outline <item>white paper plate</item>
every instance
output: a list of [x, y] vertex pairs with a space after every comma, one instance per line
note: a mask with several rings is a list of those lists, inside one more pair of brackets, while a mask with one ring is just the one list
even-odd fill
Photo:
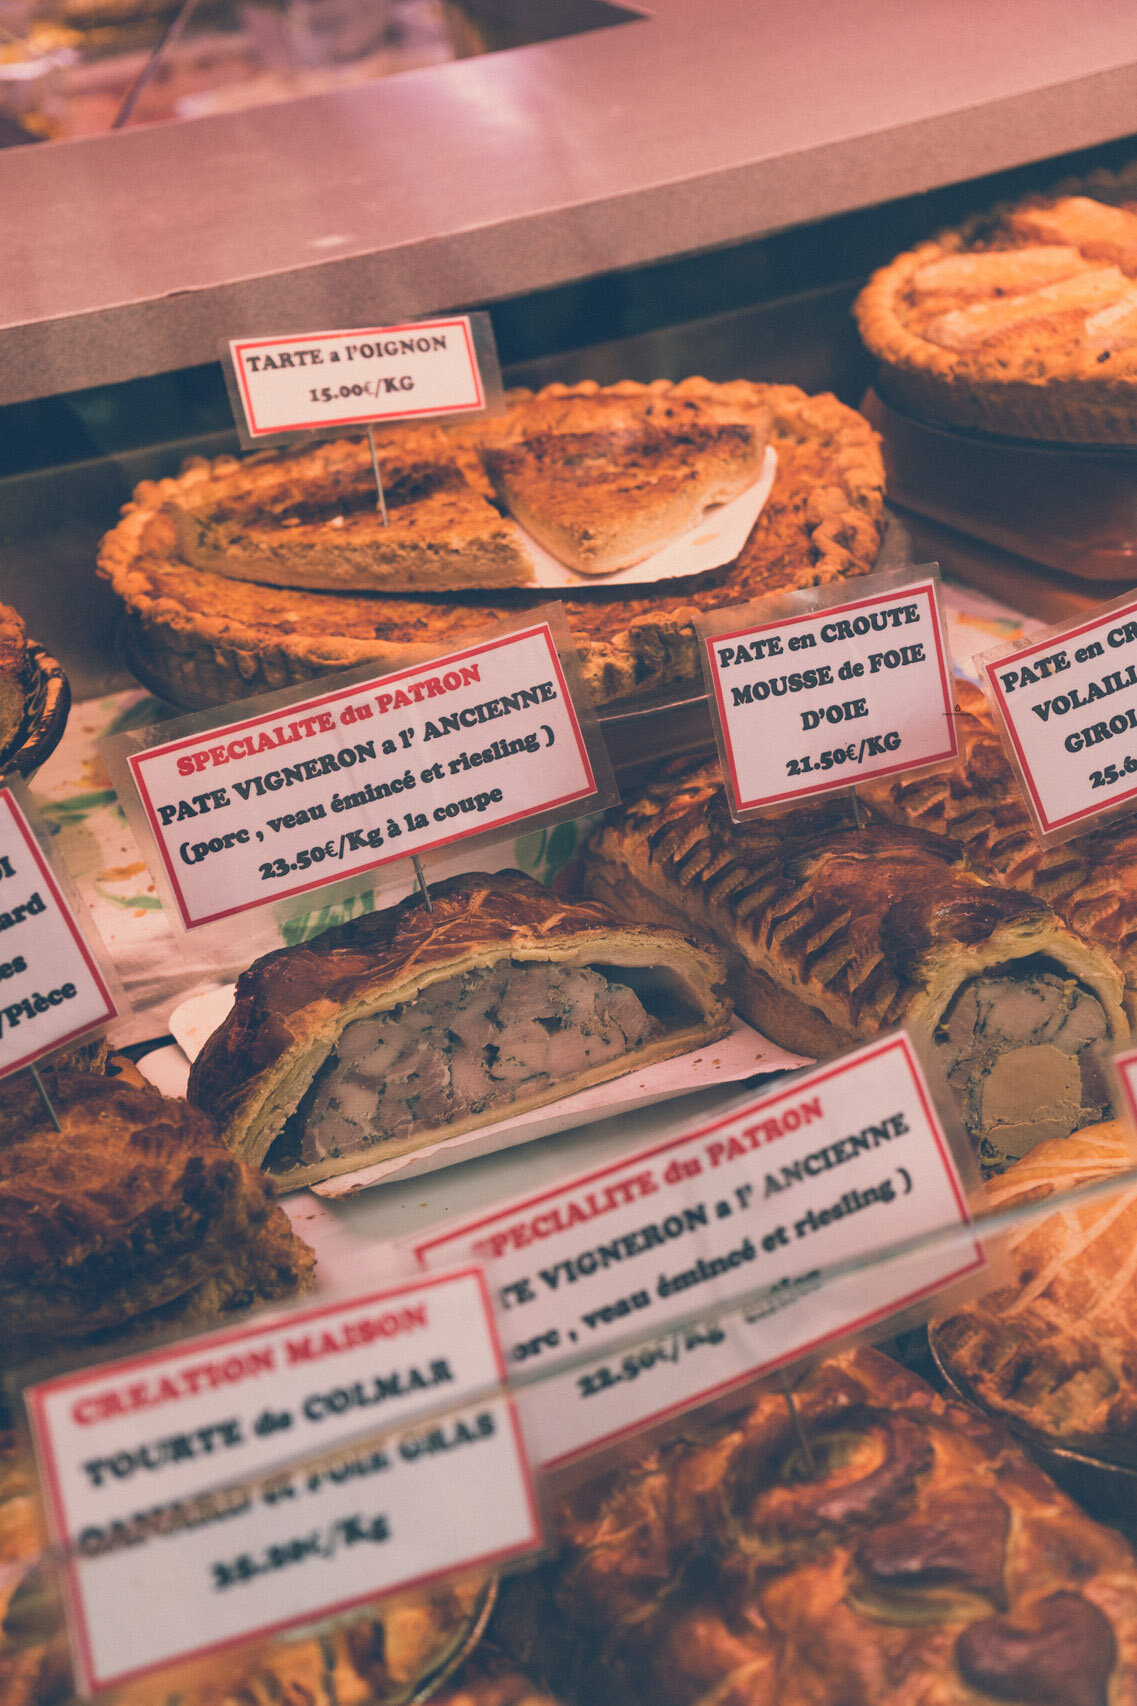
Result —
[[571, 587], [576, 595], [593, 587], [602, 590], [615, 586], [648, 583], [708, 573], [733, 561], [742, 549], [772, 489], [777, 469], [777, 455], [772, 445], [767, 445], [758, 479], [739, 496], [706, 512], [700, 522], [632, 566], [606, 575], [582, 575], [557, 559], [514, 519], [534, 568], [534, 581], [528, 585], [555, 588]]
[[[311, 1189], [326, 1199], [343, 1197], [387, 1181], [409, 1179], [449, 1166], [700, 1090], [811, 1064], [810, 1060], [781, 1050], [735, 1016], [729, 1033], [718, 1042], [631, 1072], [534, 1110], [440, 1142], [425, 1149], [383, 1161], [367, 1161], [361, 1153], [359, 1169], [315, 1184]], [[233, 1002], [232, 984], [190, 998], [171, 1013], [169, 1026], [180, 1047], [157, 1050], [141, 1059], [138, 1070], [167, 1095], [184, 1095], [191, 1060], [196, 1058], [209, 1035], [221, 1024]]]

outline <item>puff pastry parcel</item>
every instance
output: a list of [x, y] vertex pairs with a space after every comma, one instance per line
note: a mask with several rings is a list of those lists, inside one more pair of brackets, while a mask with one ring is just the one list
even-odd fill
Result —
[[1039, 896], [1074, 929], [1105, 947], [1117, 961], [1126, 982], [1125, 1003], [1131, 1019], [1137, 1021], [1137, 814], [1116, 819], [1090, 833], [1045, 850], [1037, 843], [1027, 807], [981, 691], [968, 681], [958, 681], [956, 691], [960, 758], [955, 765], [913, 779], [903, 775], [857, 787], [858, 795], [891, 822], [917, 826], [948, 838], [960, 848], [967, 863], [996, 882]]
[[241, 1308], [302, 1290], [311, 1282], [315, 1257], [292, 1230], [266, 1179], [231, 1156], [207, 1118], [184, 1102], [166, 1099], [155, 1090], [81, 1072], [58, 1070], [50, 1075], [50, 1093], [63, 1130], [51, 1128], [29, 1080], [17, 1075], [0, 1092], [0, 1367], [43, 1352], [50, 1341], [73, 1341], [114, 1330], [177, 1326], [186, 1331], [213, 1324]]
[[994, 1425], [960, 1403], [946, 1401], [908, 1371], [873, 1351], [848, 1351], [820, 1362], [797, 1387], [795, 1401], [814, 1461], [805, 1463], [784, 1392], [772, 1384], [745, 1410], [684, 1435], [553, 1502], [548, 1525], [562, 1549], [552, 1564], [507, 1584], [497, 1631], [520, 1662], [545, 1674], [579, 1706], [1060, 1706], [1130, 1706], [1137, 1697], [1137, 1560], [1122, 1537], [1090, 1520]]
[[623, 923], [602, 905], [565, 902], [520, 872], [472, 873], [432, 886], [432, 912], [415, 893], [392, 909], [367, 915], [301, 946], [276, 951], [255, 963], [239, 980], [234, 1008], [199, 1056], [190, 1078], [189, 1099], [216, 1116], [232, 1149], [291, 1188], [409, 1151], [538, 1106], [718, 1037], [729, 1027], [722, 957], [674, 931]]
[[[1055, 1213], [1029, 1221], [1007, 1236], [1012, 1276], [1009, 1283], [935, 1321], [930, 1331], [939, 1360], [960, 1387], [1009, 1423], [1050, 1444], [1081, 1449], [1101, 1457], [1137, 1466], [1137, 1187], [1133, 1182], [1137, 1158], [1122, 1126], [1110, 1121], [1079, 1132], [1064, 1141], [1044, 1144], [985, 1187], [992, 1213], [1055, 1198]], [[1117, 1189], [1082, 1201], [1057, 1202], [1065, 1192], [1116, 1181]]]
[[787, 1048], [824, 1057], [901, 1024], [935, 1039], [983, 1161], [997, 1166], [1048, 1137], [1064, 1136], [1106, 1112], [1110, 1096], [1093, 1053], [1096, 1043], [1114, 1044], [1127, 1034], [1120, 973], [1106, 952], [1078, 936], [1035, 897], [997, 887], [965, 869], [948, 841], [881, 823], [857, 829], [847, 802], [823, 803], [733, 825], [716, 764], [704, 763], [670, 769], [610, 816], [587, 850], [586, 890], [644, 920], [691, 925], [727, 950], [736, 1007], [755, 1027]]

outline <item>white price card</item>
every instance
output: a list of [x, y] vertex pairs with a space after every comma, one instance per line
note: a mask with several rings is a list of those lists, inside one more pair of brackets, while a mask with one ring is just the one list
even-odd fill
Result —
[[500, 1394], [501, 1358], [482, 1275], [466, 1270], [327, 1305], [54, 1378], [25, 1390], [53, 1542], [64, 1552], [63, 1576], [76, 1669], [86, 1692], [111, 1687], [156, 1668], [345, 1611], [386, 1594], [518, 1557], [542, 1544], [532, 1485], [512, 1404]]
[[[954, 1159], [909, 1039], [901, 1032], [796, 1078], [784, 1089], [747, 1102], [716, 1122], [468, 1222], [427, 1234], [414, 1244], [418, 1261], [428, 1267], [473, 1258], [483, 1262], [496, 1300], [508, 1363], [517, 1369], [539, 1368], [551, 1377], [518, 1394], [522, 1420], [532, 1459], [550, 1468], [713, 1397], [828, 1342], [893, 1315], [984, 1266], [980, 1243], [919, 1251], [826, 1284], [823, 1269], [921, 1235], [969, 1224], [969, 1209]], [[557, 1364], [642, 1332], [643, 1346], [557, 1376]], [[749, 1314], [714, 1315], [766, 1287], [763, 1299]], [[704, 1311], [699, 1325], [676, 1325]]]
[[941, 763], [957, 756], [958, 742], [953, 715], [950, 662], [934, 567], [873, 575], [857, 582], [858, 596], [849, 599], [847, 585], [781, 594], [701, 620], [702, 660], [732, 814], [737, 819], [783, 801], [847, 787], [860, 781]]
[[[477, 344], [487, 336], [482, 327], [476, 337], [470, 314], [403, 325], [233, 340], [228, 345], [238, 397], [250, 440], [278, 434], [331, 430], [374, 422], [483, 411], [487, 406], [487, 390], [480, 368]], [[476, 317], [488, 326], [487, 316]]]
[[29, 805], [19, 803], [10, 785], [0, 789], [0, 1077], [28, 1066], [47, 1054], [86, 1035], [116, 1016], [117, 1008], [109, 984], [81, 930], [67, 898], [32, 827]]
[[1093, 617], [1036, 632], [1029, 643], [1001, 646], [981, 655], [982, 677], [1008, 753], [1020, 779], [1042, 843], [1049, 846], [1086, 830], [1094, 818], [1130, 808], [1137, 797], [1137, 601], [1130, 595], [1101, 606]]
[[574, 698], [548, 618], [421, 665], [302, 698], [296, 693], [270, 696], [271, 709], [243, 713], [231, 722], [211, 717], [184, 720], [194, 731], [145, 745], [158, 731], [132, 733], [109, 744], [108, 762], [136, 791], [183, 926], [191, 929], [527, 819], [579, 815], [612, 797], [603, 746], [590, 748]]

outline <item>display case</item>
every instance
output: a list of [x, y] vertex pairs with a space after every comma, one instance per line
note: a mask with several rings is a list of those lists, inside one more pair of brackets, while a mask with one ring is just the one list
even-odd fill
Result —
[[[821, 6], [775, 19], [753, 6], [663, 0], [649, 8], [556, 6], [519, 43], [509, 7], [469, 6], [447, 24], [463, 58], [278, 103], [0, 150], [0, 204], [19, 259], [0, 284], [0, 601], [0, 664], [22, 693], [3, 753], [61, 878], [74, 883], [124, 995], [105, 1048], [91, 1036], [0, 1077], [0, 1359], [7, 1404], [0, 1496], [0, 1697], [6, 1706], [63, 1706], [83, 1690], [132, 1706], [318, 1701], [321, 1706], [591, 1706], [595, 1702], [995, 1702], [1121, 1706], [1137, 1688], [1130, 1304], [1137, 1161], [1125, 1067], [1135, 990], [1132, 816], [1046, 846], [983, 693], [982, 655], [1126, 593], [1132, 445], [1076, 452], [950, 433], [882, 392], [851, 312], [868, 275], [940, 229], [1132, 161], [1137, 28], [1125, 8]], [[700, 648], [732, 610], [772, 631], [938, 561], [953, 758], [738, 817], [722, 782]], [[501, 411], [242, 455], [221, 356], [228, 341], [392, 326], [488, 310], [508, 395]], [[627, 585], [484, 584], [471, 567], [519, 536], [563, 562], [610, 524], [620, 550], [643, 497], [701, 484], [681, 526], [669, 509], [632, 568], [756, 489], [768, 477], [729, 560]], [[506, 765], [565, 765], [557, 696], [577, 715], [590, 787], [539, 790], [492, 835], [454, 839], [430, 787], [456, 777], [452, 817], [487, 812]], [[344, 579], [402, 527], [457, 562], [448, 584]], [[193, 1419], [216, 1445], [252, 1447], [174, 1485], [168, 1441], [189, 1440], [187, 1358], [230, 1406]], [[497, 684], [485, 656], [541, 622], [559, 604], [547, 674]], [[426, 1348], [424, 1288], [459, 1276], [481, 1299]], [[242, 836], [280, 900], [229, 899]], [[4, 981], [47, 881], [0, 917]], [[141, 786], [142, 761], [169, 750], [182, 793]], [[316, 881], [369, 834], [375, 857], [350, 880]], [[423, 803], [445, 829], [408, 859]], [[1112, 506], [1108, 529], [1081, 476], [1088, 467]]]

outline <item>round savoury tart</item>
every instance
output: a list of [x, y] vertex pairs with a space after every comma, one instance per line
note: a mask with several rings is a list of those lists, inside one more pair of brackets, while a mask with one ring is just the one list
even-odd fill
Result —
[[880, 387], [890, 402], [930, 420], [1015, 437], [1059, 442], [1137, 444], [1137, 170], [1136, 166], [997, 208], [900, 255], [873, 276], [858, 298], [855, 312], [863, 340], [878, 361]]
[[[447, 434], [455, 458], [466, 468], [474, 451], [509, 453], [529, 417], [548, 430], [548, 405], [576, 399], [624, 397], [678, 409], [688, 399], [726, 426], [760, 419], [779, 460], [773, 491], [737, 560], [708, 575], [648, 587], [593, 589], [562, 604], [594, 703], [602, 704], [674, 685], [693, 688], [701, 683], [695, 620], [701, 613], [785, 588], [823, 584], [866, 573], [875, 563], [883, 532], [883, 471], [876, 435], [862, 417], [830, 395], [812, 397], [793, 386], [691, 379], [675, 384], [558, 387], [513, 396], [509, 413]], [[442, 594], [307, 590], [234, 579], [187, 561], [184, 511], [202, 485], [247, 469], [249, 485], [261, 467], [267, 494], [280, 487], [281, 459], [263, 456], [254, 463], [218, 462], [189, 468], [180, 478], [142, 484], [103, 543], [99, 567], [123, 605], [128, 655], [142, 678], [177, 704], [202, 707], [313, 680], [329, 672], [371, 664], [381, 673], [458, 649], [500, 623], [548, 601], [548, 591], [512, 588]]]

